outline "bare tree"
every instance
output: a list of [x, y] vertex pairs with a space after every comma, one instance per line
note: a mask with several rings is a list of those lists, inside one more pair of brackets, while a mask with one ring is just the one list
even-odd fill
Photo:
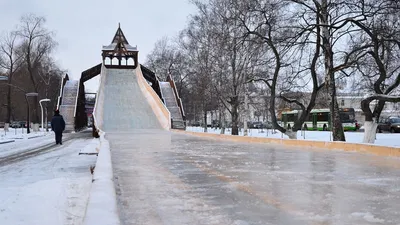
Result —
[[[253, 1], [239, 6], [244, 9], [239, 11], [238, 19], [246, 30], [246, 34], [257, 38], [261, 46], [265, 51], [265, 57], [264, 62], [258, 62], [268, 68], [259, 70], [251, 80], [262, 81], [270, 88], [269, 109], [273, 125], [277, 129], [291, 138], [297, 138], [297, 130], [301, 129], [304, 122], [314, 105], [318, 91], [322, 88], [323, 84], [318, 81], [317, 64], [320, 54], [321, 43], [319, 37], [305, 28], [299, 29], [294, 24], [290, 25], [292, 15], [287, 14], [287, 4], [276, 1]], [[301, 112], [293, 127], [290, 130], [281, 126], [277, 122], [278, 119], [276, 114], [277, 110], [276, 100], [277, 96], [287, 103], [300, 107]], [[311, 82], [311, 98], [309, 102], [302, 100], [290, 97], [286, 93], [296, 90], [300, 91], [306, 85]], [[302, 58], [311, 58], [311, 60], [306, 60]], [[313, 54], [311, 57], [305, 53]], [[292, 32], [295, 35], [287, 35]], [[297, 58], [301, 60], [292, 60]]]
[[178, 39], [178, 43], [171, 44], [168, 38], [165, 37], [156, 43], [154, 48], [152, 52], [147, 56], [146, 65], [149, 69], [153, 70], [160, 78], [161, 80], [165, 81], [167, 76], [170, 74], [176, 83], [178, 93], [180, 97], [187, 87], [187, 78], [193, 73], [190, 71], [190, 67], [186, 59], [186, 53]]
[[[356, 76], [361, 82], [358, 83], [360, 88], [367, 90], [369, 96], [362, 101], [361, 107], [365, 115], [365, 124], [364, 143], [374, 143], [377, 129], [377, 123], [385, 106], [385, 102], [400, 102], [399, 92], [396, 90], [400, 84], [400, 67], [398, 63], [400, 59], [400, 29], [397, 24], [400, 18], [400, 5], [394, 1], [384, 0], [378, 0], [376, 1], [361, 1], [354, 5], [361, 13], [365, 19], [359, 20], [350, 19], [350, 22], [360, 29], [357, 38], [353, 39], [353, 45], [358, 46], [362, 45], [369, 46], [364, 52], [363, 58], [357, 62], [357, 70], [361, 76]], [[377, 100], [377, 103], [371, 111], [370, 103]]]
[[214, 95], [230, 114], [232, 123], [232, 128], [231, 135], [239, 135], [240, 113], [239, 109], [243, 102], [244, 94], [244, 88], [248, 74], [251, 70], [250, 65], [254, 57], [257, 57], [257, 52], [253, 42], [247, 42], [243, 37], [243, 29], [237, 25], [238, 21], [235, 18], [235, 14], [239, 9], [229, 1], [223, 0], [212, 0], [205, 3], [198, 1], [194, 1], [199, 10], [199, 14], [198, 18], [201, 18], [203, 24], [207, 24], [206, 29], [207, 29], [212, 49], [209, 56], [212, 60], [212, 64], [209, 71], [212, 75], [212, 84], [215, 92]]
[[[22, 40], [23, 43], [22, 48], [22, 52], [28, 75], [33, 87], [33, 91], [39, 93], [39, 84], [38, 86], [39, 78], [39, 68], [43, 59], [53, 50], [57, 43], [53, 39], [53, 32], [49, 31], [45, 26], [46, 21], [44, 17], [37, 16], [33, 14], [29, 14], [21, 17], [20, 25], [18, 29], [17, 34]], [[32, 114], [33, 114], [32, 121], [33, 123], [38, 124], [39, 122], [38, 105], [38, 101], [35, 101]]]
[[7, 107], [7, 111], [5, 121], [5, 123], [9, 124], [11, 119], [11, 113], [12, 107], [11, 103], [12, 101], [12, 97], [11, 93], [12, 89], [13, 76], [16, 71], [20, 69], [21, 65], [21, 61], [22, 55], [18, 50], [19, 47], [18, 38], [15, 32], [10, 32], [5, 35], [0, 42], [0, 68], [5, 69], [5, 74], [8, 78], [7, 93], [7, 99], [6, 103]]
[[151, 53], [147, 56], [146, 62], [145, 64], [159, 76], [160, 76], [160, 79], [165, 81], [167, 76], [170, 72], [170, 69], [175, 62], [175, 46], [171, 46], [167, 37], [163, 37], [162, 39], [156, 42], [154, 48]]
[[362, 45], [349, 47], [345, 42], [349, 39], [351, 39], [358, 29], [351, 25], [350, 20], [358, 21], [363, 20], [363, 16], [356, 10], [354, 10], [353, 5], [357, 0], [351, 1], [329, 0], [315, 0], [311, 1], [293, 0], [288, 0], [298, 5], [295, 6], [297, 10], [306, 12], [314, 18], [319, 18], [318, 23], [309, 23], [308, 26], [310, 30], [321, 29], [320, 39], [321, 38], [324, 63], [325, 85], [329, 97], [333, 140], [336, 141], [345, 141], [344, 133], [339, 113], [339, 107], [337, 101], [337, 90], [336, 83], [338, 77], [348, 76], [351, 75], [345, 71], [351, 68], [364, 54], [362, 50], [369, 47]]
[[203, 114], [203, 122], [204, 130], [207, 131], [207, 112], [212, 109], [212, 84], [211, 73], [213, 64], [211, 56], [212, 48], [211, 34], [208, 23], [209, 21], [207, 17], [209, 16], [207, 10], [208, 10], [204, 4], [198, 3], [197, 6], [200, 13], [198, 15], [194, 15], [189, 22], [188, 27], [184, 30], [180, 36], [180, 44], [185, 50], [187, 59], [191, 66], [191, 74], [189, 84], [192, 91], [193, 101], [197, 103]]

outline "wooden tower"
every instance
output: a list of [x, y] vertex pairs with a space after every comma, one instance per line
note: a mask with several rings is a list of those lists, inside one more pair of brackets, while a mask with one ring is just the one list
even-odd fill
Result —
[[122, 30], [119, 25], [115, 35], [110, 45], [106, 46], [103, 46], [102, 52], [103, 64], [108, 68], [136, 68], [138, 65], [138, 51], [137, 46], [134, 47], [130, 45], [125, 36]]

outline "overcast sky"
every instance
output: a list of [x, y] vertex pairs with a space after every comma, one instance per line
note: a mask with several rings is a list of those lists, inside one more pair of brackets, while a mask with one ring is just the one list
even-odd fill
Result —
[[[0, 32], [5, 32], [15, 28], [21, 16], [28, 13], [33, 13], [47, 18], [46, 27], [56, 32], [55, 40], [59, 43], [55, 53], [58, 64], [63, 68], [68, 70], [69, 75], [75, 79], [79, 79], [81, 72], [101, 62], [101, 46], [110, 44], [120, 21], [123, 32], [132, 46], [137, 45], [139, 50], [139, 62], [143, 64], [148, 53], [152, 51], [155, 42], [165, 36], [173, 37], [184, 28], [190, 14], [196, 10], [187, 0], [0, 0]], [[86, 86], [94, 92], [97, 81], [89, 82]]]

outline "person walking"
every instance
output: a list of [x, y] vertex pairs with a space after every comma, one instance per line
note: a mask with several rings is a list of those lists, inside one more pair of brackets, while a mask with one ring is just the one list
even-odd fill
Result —
[[54, 115], [51, 121], [51, 127], [55, 134], [56, 144], [58, 144], [62, 145], [62, 134], [65, 129], [65, 122], [62, 116], [63, 115], [60, 115], [58, 108], [56, 111], [55, 109]]

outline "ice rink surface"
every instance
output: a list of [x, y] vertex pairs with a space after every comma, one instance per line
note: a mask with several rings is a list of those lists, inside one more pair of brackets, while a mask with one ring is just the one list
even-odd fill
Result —
[[396, 225], [400, 223], [400, 159], [379, 157], [373, 155], [339, 151], [307, 150], [263, 144], [252, 144], [224, 142], [155, 130], [134, 130], [130, 132], [107, 133], [106, 138], [110, 140], [113, 166], [121, 219], [124, 224], [391, 224]]

